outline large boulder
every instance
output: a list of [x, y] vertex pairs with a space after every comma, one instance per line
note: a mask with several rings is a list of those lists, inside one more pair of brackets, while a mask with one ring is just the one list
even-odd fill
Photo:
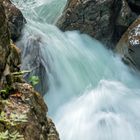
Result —
[[124, 61], [125, 62], [130, 65], [134, 68], [136, 68], [140, 70], [140, 18], [138, 18], [128, 29], [123, 35], [122, 37], [118, 43], [116, 47], [116, 51], [120, 54], [121, 54], [122, 57]]
[[22, 32], [22, 30], [26, 22], [25, 17], [24, 19], [23, 15], [19, 9], [13, 4], [12, 4], [10, 0], [4, 0], [3, 3], [5, 8], [6, 14], [8, 20], [9, 28], [11, 34], [11, 38], [14, 42], [15, 41], [21, 36]]
[[78, 30], [82, 33], [84, 33], [88, 34], [93, 37], [108, 45], [115, 44], [123, 33], [136, 17], [134, 15], [125, 0], [68, 0], [68, 2], [64, 11], [57, 23], [57, 25], [60, 29], [64, 31], [69, 30]]

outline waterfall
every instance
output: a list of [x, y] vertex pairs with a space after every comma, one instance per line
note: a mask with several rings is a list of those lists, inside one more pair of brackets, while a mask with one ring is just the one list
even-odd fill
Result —
[[[17, 44], [22, 50], [22, 65], [23, 69], [31, 69], [34, 74], [38, 74], [41, 78], [43, 82], [41, 84], [46, 92], [44, 97], [49, 109], [49, 113], [55, 121], [61, 140], [139, 140], [140, 134], [140, 112], [139, 114], [140, 106], [140, 75], [136, 72], [126, 66], [121, 62], [120, 58], [107, 49], [97, 41], [84, 34], [80, 34], [78, 31], [66, 32], [62, 32], [52, 24], [56, 21], [55, 20], [61, 13], [55, 14], [56, 11], [61, 11], [65, 4], [64, 0], [57, 1], [55, 0], [35, 0], [29, 1], [23, 5], [16, 2], [15, 3], [22, 10], [28, 22], [24, 30], [23, 37]], [[53, 15], [53, 11], [56, 17], [51, 19], [45, 19], [45, 10], [43, 10], [45, 6], [49, 8], [47, 12]], [[57, 5], [54, 9], [53, 3]], [[29, 5], [30, 10], [26, 7]], [[35, 12], [37, 8], [39, 12]], [[31, 2], [35, 4], [30, 5]], [[32, 16], [33, 14], [38, 16]]]
[[37, 21], [51, 23], [51, 24], [56, 22], [58, 18], [61, 14], [66, 4], [67, 0], [57, 0], [59, 1], [55, 0], [12, 0], [16, 6], [20, 9], [21, 9], [21, 10], [26, 18], [27, 19], [31, 19], [35, 21]]

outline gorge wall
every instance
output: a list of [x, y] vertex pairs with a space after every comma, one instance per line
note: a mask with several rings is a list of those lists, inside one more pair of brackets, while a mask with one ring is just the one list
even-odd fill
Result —
[[17, 40], [20, 37], [22, 29], [26, 21], [23, 16], [21, 12], [8, 0], [3, 0], [5, 1], [0, 1], [0, 54], [0, 139], [11, 140], [15, 140], [13, 139], [20, 140], [59, 140], [59, 136], [57, 132], [54, 124], [51, 119], [47, 115], [48, 110], [46, 105], [43, 99], [39, 93], [37, 93], [31, 85], [27, 84], [23, 78], [23, 74], [20, 70], [20, 50], [15, 46], [13, 42]]

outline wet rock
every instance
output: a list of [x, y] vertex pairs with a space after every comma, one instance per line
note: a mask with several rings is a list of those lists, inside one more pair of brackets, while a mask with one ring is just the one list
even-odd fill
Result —
[[22, 30], [26, 22], [25, 17], [24, 19], [23, 15], [19, 9], [13, 4], [12, 4], [10, 0], [4, 0], [3, 2], [5, 9], [8, 21], [10, 33], [11, 33], [11, 38], [14, 42], [15, 41], [21, 36], [22, 32]]
[[34, 91], [33, 87], [25, 83], [14, 83], [12, 86], [13, 88], [11, 92], [10, 91], [9, 96], [8, 98], [4, 100], [0, 97], [0, 113], [1, 111], [0, 120], [1, 118], [0, 132], [3, 132], [8, 131], [9, 134], [7, 135], [8, 139], [6, 140], [11, 140], [9, 135], [15, 132], [19, 133], [16, 138], [18, 139], [18, 136], [22, 137], [22, 140], [59, 140], [59, 136], [57, 132], [54, 124], [50, 118], [46, 117], [47, 109], [47, 107], [44, 102], [42, 96], [41, 98], [40, 94], [35, 91]]
[[31, 80], [32, 76], [36, 76], [40, 79], [39, 80], [38, 84], [33, 87], [37, 90], [37, 91], [43, 95], [48, 91], [48, 76], [49, 70], [48, 72], [49, 67], [48, 60], [49, 62], [49, 57], [47, 57], [47, 55], [45, 60], [44, 57], [41, 57], [44, 55], [42, 49], [43, 48], [44, 48], [42, 39], [41, 38], [39, 35], [27, 35], [26, 38], [27, 38], [26, 43], [20, 43], [20, 46], [22, 50], [23, 48], [22, 59], [22, 64], [21, 69], [23, 70], [27, 70], [31, 71], [30, 73], [26, 73], [24, 76], [24, 77], [30, 84], [30, 78]]
[[131, 67], [136, 68], [140, 70], [140, 18], [138, 18], [128, 29], [124, 34], [118, 43], [116, 49], [117, 52], [120, 53], [123, 59], [127, 64], [133, 66]]
[[131, 24], [137, 17], [137, 15], [133, 12], [132, 11], [129, 6], [127, 2], [125, 1], [127, 0], [122, 0], [122, 5], [118, 13], [118, 15], [116, 19], [114, 29], [114, 33], [112, 37], [112, 41], [115, 45], [117, 43], [123, 34]]
[[110, 46], [113, 44], [113, 45], [118, 41], [120, 37], [127, 28], [136, 18], [133, 14], [131, 10], [125, 0], [103, 0], [105, 1], [99, 0], [69, 0], [63, 13], [59, 20], [58, 19], [57, 25], [60, 29], [64, 31], [69, 30], [78, 30], [82, 33], [84, 33], [88, 34], [93, 37]]
[[[106, 0], [102, 2], [100, 1], [96, 1], [88, 0], [90, 1], [85, 0], [81, 1], [77, 0], [69, 0], [65, 10], [63, 13], [62, 17], [58, 20], [57, 26], [64, 31], [69, 30], [79, 30], [83, 33], [86, 33], [96, 38], [96, 39], [100, 39], [103, 41], [108, 41], [112, 35], [113, 34], [112, 30], [109, 30], [109, 26], [111, 28], [112, 26], [110, 22], [111, 13], [113, 12], [111, 7], [112, 7], [113, 0]], [[106, 37], [103, 37], [104, 36]]]

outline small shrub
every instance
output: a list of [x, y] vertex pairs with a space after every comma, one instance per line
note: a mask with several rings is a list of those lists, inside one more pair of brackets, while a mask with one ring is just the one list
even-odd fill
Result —
[[39, 77], [37, 76], [31, 76], [29, 79], [30, 84], [33, 86], [37, 85], [39, 82]]

